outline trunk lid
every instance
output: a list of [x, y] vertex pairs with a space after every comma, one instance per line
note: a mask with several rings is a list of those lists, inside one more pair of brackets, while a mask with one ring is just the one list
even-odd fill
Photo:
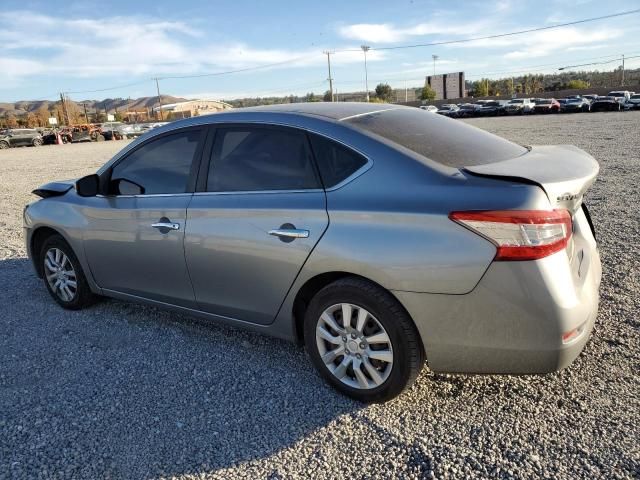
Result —
[[565, 208], [574, 213], [580, 208], [584, 194], [594, 181], [599, 171], [599, 164], [593, 157], [577, 147], [568, 145], [559, 146], [539, 146], [531, 147], [530, 151], [522, 156], [494, 163], [465, 167], [464, 170], [475, 175], [497, 178], [507, 178], [537, 184], [545, 191], [553, 208]]

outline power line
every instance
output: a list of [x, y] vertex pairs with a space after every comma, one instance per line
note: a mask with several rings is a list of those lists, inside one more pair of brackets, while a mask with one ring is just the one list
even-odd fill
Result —
[[289, 59], [284, 61], [244, 68], [226, 71], [217, 72], [191, 75], [171, 76], [157, 77], [158, 80], [177, 79], [181, 79], [198, 78], [224, 75], [244, 72], [256, 70], [278, 66], [296, 62], [302, 60], [306, 58], [306, 56], [301, 56], [295, 58]]
[[[371, 50], [393, 50], [445, 45], [472, 42], [472, 41], [494, 39], [553, 29], [580, 24], [602, 20], [624, 16], [640, 13], [640, 9], [636, 9], [612, 14], [584, 19], [558, 24], [505, 33], [462, 39], [416, 44], [409, 45], [395, 46], [371, 47]], [[336, 53], [345, 52], [356, 52], [360, 49], [344, 49], [340, 50], [335, 50]]]
[[94, 93], [115, 90], [129, 87], [146, 83], [152, 79], [147, 80], [142, 80], [135, 82], [127, 84], [120, 85], [112, 87], [97, 89], [93, 90], [73, 91], [67, 91], [64, 93], [69, 94]]

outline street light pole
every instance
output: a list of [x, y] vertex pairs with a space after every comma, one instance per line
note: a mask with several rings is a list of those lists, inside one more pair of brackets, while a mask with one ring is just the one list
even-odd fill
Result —
[[436, 73], [436, 60], [440, 59], [439, 58], [439, 56], [434, 54], [432, 55], [433, 63], [433, 73], [434, 77]]
[[623, 53], [622, 56], [622, 73], [621, 84], [623, 87], [625, 80], [625, 57]]
[[369, 102], [370, 100], [368, 85], [368, 81], [367, 62], [367, 52], [370, 48], [370, 46], [364, 45], [361, 46], [361, 47], [364, 53], [365, 76], [366, 97], [366, 101]]

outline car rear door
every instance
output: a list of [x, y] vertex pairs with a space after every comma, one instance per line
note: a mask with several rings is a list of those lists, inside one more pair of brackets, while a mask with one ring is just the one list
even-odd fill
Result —
[[[112, 167], [109, 182], [109, 195], [86, 198], [85, 217], [88, 223], [85, 233], [84, 244], [91, 271], [98, 285], [103, 289], [191, 308], [196, 304], [184, 257], [184, 237], [187, 207], [192, 197], [206, 129], [192, 127], [169, 132], [153, 137], [128, 154]], [[136, 184], [145, 190], [139, 192]]]
[[221, 316], [259, 324], [268, 324], [273, 321], [287, 293], [312, 250], [328, 226], [325, 195], [315, 167], [306, 133], [298, 129], [254, 124], [238, 124], [217, 128], [209, 135], [214, 138], [209, 155], [204, 156], [198, 186], [188, 209], [185, 243], [185, 254], [199, 309]]

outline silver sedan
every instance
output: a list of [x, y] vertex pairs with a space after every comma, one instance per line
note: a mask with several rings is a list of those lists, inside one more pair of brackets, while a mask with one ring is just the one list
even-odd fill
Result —
[[101, 296], [149, 304], [304, 343], [312, 361], [325, 380], [345, 394], [362, 401], [384, 401], [399, 394], [414, 382], [426, 360], [433, 371], [479, 373], [546, 373], [566, 367], [581, 353], [596, 319], [601, 269], [594, 231], [582, 196], [598, 175], [598, 163], [585, 152], [570, 146], [523, 147], [465, 124], [415, 108], [358, 103], [308, 103], [244, 109], [174, 122], [149, 132], [127, 146], [96, 173], [74, 181], [53, 182], [33, 191], [42, 198], [26, 207], [24, 214], [25, 241], [36, 272], [56, 302], [66, 309], [85, 308]]

